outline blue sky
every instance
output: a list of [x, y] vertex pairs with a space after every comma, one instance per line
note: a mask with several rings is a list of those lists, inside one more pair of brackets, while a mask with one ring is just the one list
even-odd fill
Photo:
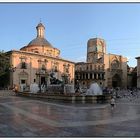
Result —
[[137, 63], [135, 57], [140, 56], [140, 3], [0, 3], [0, 41], [1, 45], [0, 50], [8, 51], [12, 49], [18, 50], [22, 47], [26, 45], [33, 39], [36, 37], [36, 27], [40, 20], [40, 18], [45, 27], [46, 27], [45, 34], [46, 39], [55, 47], [61, 50], [61, 56], [66, 59], [74, 61], [84, 61], [86, 57], [87, 45], [88, 39], [98, 37], [102, 38], [106, 41], [107, 49], [107, 53], [111, 53], [121, 55], [128, 57], [129, 61], [129, 66], [136, 66]]

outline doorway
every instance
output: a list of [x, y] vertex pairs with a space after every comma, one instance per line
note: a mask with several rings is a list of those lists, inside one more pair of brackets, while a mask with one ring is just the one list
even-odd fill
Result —
[[46, 80], [44, 76], [42, 76], [41, 79], [41, 86], [43, 83], [46, 84]]
[[115, 74], [112, 78], [112, 86], [113, 88], [120, 87], [121, 87], [121, 79], [119, 75], [117, 74]]

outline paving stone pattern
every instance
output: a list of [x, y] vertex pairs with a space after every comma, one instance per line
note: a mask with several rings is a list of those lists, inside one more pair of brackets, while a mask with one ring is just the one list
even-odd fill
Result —
[[109, 104], [94, 104], [70, 103], [66, 103], [58, 101], [51, 101], [39, 99], [35, 99], [24, 97], [15, 96], [15, 94], [11, 91], [0, 91], [0, 137], [60, 137], [140, 137], [140, 98], [134, 98], [130, 101], [129, 99], [125, 98], [121, 98], [116, 100], [116, 105], [113, 111]]

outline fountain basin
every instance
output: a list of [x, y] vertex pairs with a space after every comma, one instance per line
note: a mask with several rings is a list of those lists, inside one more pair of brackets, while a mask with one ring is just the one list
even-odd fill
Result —
[[27, 92], [20, 92], [19, 91], [18, 96], [30, 97], [33, 98], [37, 98], [41, 99], [39, 98], [50, 100], [57, 100], [66, 102], [79, 103], [108, 103], [110, 101], [111, 97], [110, 95], [97, 95], [91, 96], [93, 95], [81, 95], [65, 94], [67, 95], [61, 94], [53, 94], [39, 93], [35, 94]]

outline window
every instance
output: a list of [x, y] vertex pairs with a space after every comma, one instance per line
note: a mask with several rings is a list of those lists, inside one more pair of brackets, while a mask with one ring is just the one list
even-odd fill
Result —
[[119, 61], [115, 60], [113, 60], [111, 64], [112, 69], [118, 69], [119, 67]]
[[97, 66], [95, 64], [94, 69], [97, 70]]
[[102, 80], [104, 80], [104, 74], [102, 74]]
[[54, 66], [54, 71], [57, 72], [58, 72], [58, 70], [57, 66]]
[[27, 67], [25, 62], [21, 62], [21, 69], [26, 69]]
[[98, 79], [101, 80], [101, 76], [102, 75], [98, 74]]
[[92, 65], [90, 65], [90, 70], [92, 70]]
[[94, 77], [95, 80], [97, 77], [95, 72]]
[[88, 79], [88, 74], [86, 74], [86, 79]]
[[85, 74], [83, 74], [83, 79], [85, 79]]
[[69, 66], [71, 65], [67, 64], [65, 64], [64, 63], [63, 68], [64, 73], [69, 73]]
[[27, 81], [22, 79], [21, 82], [21, 84], [25, 84], [26, 82]]
[[69, 73], [69, 69], [70, 68], [66, 67], [66, 73]]
[[90, 79], [92, 79], [92, 73], [90, 73]]
[[21, 69], [27, 69], [27, 65], [26, 60], [27, 58], [24, 56], [22, 56], [20, 57], [21, 61]]
[[44, 64], [43, 64], [41, 69], [44, 70], [46, 70], [46, 68]]

